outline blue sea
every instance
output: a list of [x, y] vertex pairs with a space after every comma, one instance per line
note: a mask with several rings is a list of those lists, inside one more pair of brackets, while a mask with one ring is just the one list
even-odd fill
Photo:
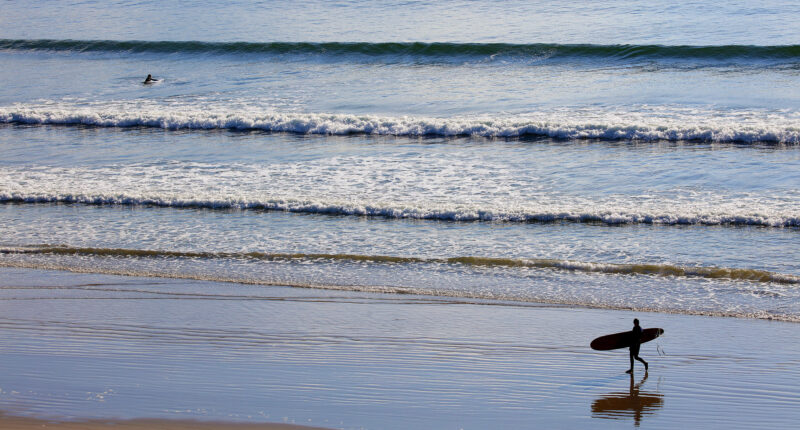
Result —
[[[417, 294], [800, 321], [800, 34], [796, 27], [800, 6], [792, 2], [584, 2], [395, 1], [149, 2], [42, 1], [31, 5], [6, 1], [0, 35], [0, 263], [4, 266], [365, 291]], [[159, 82], [142, 84], [148, 73]]]

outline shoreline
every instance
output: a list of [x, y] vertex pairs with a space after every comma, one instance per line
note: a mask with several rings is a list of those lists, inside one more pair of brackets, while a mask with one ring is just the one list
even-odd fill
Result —
[[673, 315], [680, 315], [784, 322], [789, 323], [800, 323], [800, 317], [792, 315], [771, 315], [762, 313], [740, 314], [724, 311], [667, 309], [659, 308], [604, 305], [595, 305], [583, 302], [571, 302], [563, 300], [551, 300], [543, 298], [535, 300], [513, 297], [493, 297], [489, 295], [484, 296], [476, 294], [470, 295], [449, 294], [436, 290], [420, 290], [403, 287], [339, 285], [286, 281], [268, 281], [253, 279], [217, 276], [208, 276], [176, 272], [150, 272], [142, 270], [104, 267], [100, 268], [90, 267], [79, 267], [61, 264], [18, 262], [8, 262], [0, 260], [0, 269], [67, 272], [77, 274], [152, 279], [165, 279], [179, 281], [189, 281], [234, 284], [269, 287], [280, 287], [325, 291], [333, 291], [356, 294], [360, 293], [371, 294], [410, 295], [429, 297], [433, 300], [441, 299], [447, 301], [462, 301], [466, 304], [494, 303], [498, 305], [517, 304], [521, 306], [534, 306], [543, 305], [582, 309], [651, 313]]

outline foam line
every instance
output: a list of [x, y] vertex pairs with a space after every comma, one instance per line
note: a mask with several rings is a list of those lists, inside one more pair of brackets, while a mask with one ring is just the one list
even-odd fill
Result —
[[215, 200], [179, 199], [173, 197], [157, 198], [142, 198], [123, 194], [109, 195], [64, 194], [56, 195], [27, 194], [0, 192], [0, 203], [25, 203], [29, 204], [48, 203], [136, 206], [145, 206], [223, 210], [233, 209], [274, 211], [349, 216], [369, 216], [399, 219], [415, 219], [466, 222], [483, 221], [506, 222], [533, 222], [546, 223], [555, 222], [600, 223], [612, 225], [635, 224], [670, 225], [713, 225], [787, 227], [800, 227], [800, 217], [733, 214], [686, 214], [666, 213], [662, 214], [625, 212], [613, 210], [593, 212], [549, 212], [545, 210], [532, 212], [505, 212], [501, 210], [482, 210], [411, 207], [396, 207], [365, 204], [361, 205], [351, 203], [343, 204], [309, 201], [272, 199], [262, 201], [226, 199]]
[[620, 112], [539, 112], [510, 116], [476, 116], [444, 118], [313, 113], [292, 113], [231, 110], [224, 107], [192, 108], [185, 106], [140, 106], [135, 103], [109, 103], [87, 106], [61, 104], [0, 106], [0, 123], [19, 124], [79, 125], [102, 127], [147, 127], [174, 130], [255, 130], [304, 134], [345, 135], [356, 134], [402, 136], [469, 136], [493, 138], [547, 137], [559, 139], [585, 139], [693, 142], [800, 144], [800, 129], [797, 112], [787, 112], [781, 117], [771, 113], [739, 112], [722, 115], [718, 112], [707, 112], [692, 110], [663, 110]]

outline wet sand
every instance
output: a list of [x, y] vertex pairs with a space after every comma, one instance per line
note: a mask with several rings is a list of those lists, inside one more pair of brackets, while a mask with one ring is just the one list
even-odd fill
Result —
[[265, 424], [229, 423], [140, 419], [124, 421], [111, 421], [107, 420], [66, 422], [52, 421], [29, 418], [0, 416], [0, 428], [7, 430], [28, 430], [37, 429], [66, 430], [106, 430], [110, 429], [121, 430], [311, 430], [320, 428], [283, 424], [277, 424], [271, 423]]
[[[332, 428], [401, 429], [414, 428], [617, 428], [624, 426], [667, 428], [793, 428], [800, 417], [800, 325], [786, 322], [608, 310], [525, 303], [474, 301], [420, 296], [373, 294], [151, 278], [122, 277], [20, 269], [1, 269], [0, 294], [0, 408], [6, 415], [0, 427], [52, 425], [59, 429], [112, 427], [117, 428], [199, 428], [196, 420], [211, 428], [259, 428], [273, 422]], [[629, 329], [635, 316], [647, 327], [663, 327], [666, 335], [642, 346], [641, 356], [651, 363], [646, 374], [639, 363], [633, 376], [623, 373], [628, 367], [627, 350], [596, 352], [588, 347], [593, 337]], [[91, 422], [92, 427], [73, 423], [51, 424], [31, 418]]]

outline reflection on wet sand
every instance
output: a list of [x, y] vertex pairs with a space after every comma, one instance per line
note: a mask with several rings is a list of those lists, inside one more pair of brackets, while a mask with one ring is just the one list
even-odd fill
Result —
[[634, 376], [630, 374], [630, 385], [628, 393], [622, 392], [611, 393], [594, 401], [592, 405], [592, 418], [619, 419], [625, 419], [633, 416], [636, 427], [640, 425], [643, 415], [651, 415], [658, 409], [662, 407], [663, 399], [661, 394], [644, 392], [639, 389], [649, 377], [646, 371], [642, 379], [634, 385]]

